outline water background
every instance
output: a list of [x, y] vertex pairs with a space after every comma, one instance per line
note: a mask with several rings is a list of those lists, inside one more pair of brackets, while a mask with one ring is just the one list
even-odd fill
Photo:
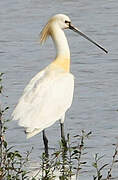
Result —
[[[85, 168], [87, 172], [81, 174], [81, 180], [91, 180], [94, 173], [91, 163], [92, 163], [94, 154], [98, 152], [101, 155], [105, 155], [103, 163], [110, 162], [113, 154], [114, 148], [113, 144], [118, 142], [118, 61], [118, 2], [115, 0], [75, 0], [52, 0], [25, 0], [6, 0], [0, 2], [0, 72], [4, 72], [4, 95], [9, 97], [2, 96], [2, 105], [11, 107], [5, 118], [9, 118], [24, 88], [32, 77], [53, 60], [55, 56], [55, 50], [51, 39], [48, 40], [45, 45], [41, 46], [38, 41], [39, 39], [39, 33], [49, 18], [53, 15], [59, 13], [67, 14], [71, 19], [73, 24], [84, 32], [89, 36], [107, 48], [110, 54], [106, 54], [86, 40], [69, 30], [65, 32], [68, 38], [71, 52], [71, 71], [75, 77], [75, 89], [74, 98], [72, 106], [66, 115], [65, 126], [65, 132], [70, 134], [72, 136], [80, 133], [82, 129], [93, 132], [92, 136], [86, 143], [88, 153], [85, 159], [89, 162]], [[22, 128], [18, 126], [16, 122], [9, 122], [8, 124], [7, 139], [10, 145], [12, 145], [22, 152], [29, 150], [33, 145], [34, 149], [31, 156], [34, 167], [39, 162], [39, 158], [43, 150], [42, 133], [28, 140], [26, 138]], [[59, 124], [58, 122], [46, 130], [49, 140], [50, 149], [58, 148], [58, 142], [60, 139], [60, 131]], [[113, 172], [115, 179], [118, 179], [118, 167], [116, 166]]]

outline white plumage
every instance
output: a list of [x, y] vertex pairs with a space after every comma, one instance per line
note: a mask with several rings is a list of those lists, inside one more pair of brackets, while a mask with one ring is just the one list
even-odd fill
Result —
[[50, 65], [42, 71], [37, 74], [29, 83], [25, 89], [23, 94], [19, 101], [18, 106], [17, 104], [16, 108], [13, 113], [13, 116], [15, 120], [19, 120], [19, 125], [25, 127], [28, 134], [27, 135], [28, 138], [31, 137], [40, 132], [44, 129], [50, 126], [56, 121], [60, 119], [62, 119], [62, 117], [70, 106], [71, 106], [73, 96], [74, 84], [74, 78], [72, 74], [64, 71], [64, 70], [58, 67], [51, 67], [55, 65]]

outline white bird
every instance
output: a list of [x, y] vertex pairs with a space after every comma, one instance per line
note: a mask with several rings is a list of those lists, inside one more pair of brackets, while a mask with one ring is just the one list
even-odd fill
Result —
[[43, 131], [43, 137], [45, 148], [45, 150], [48, 154], [48, 141], [45, 134], [44, 130], [53, 124], [58, 120], [60, 120], [61, 128], [61, 136], [64, 140], [64, 126], [63, 128], [65, 116], [66, 111], [70, 108], [72, 101], [73, 97], [74, 85], [74, 76], [70, 72], [70, 52], [67, 40], [64, 33], [63, 29], [70, 29], [78, 33], [82, 36], [96, 45], [107, 53], [107, 51], [102, 47], [94, 41], [89, 38], [79, 30], [72, 25], [69, 17], [63, 14], [57, 14], [51, 18], [45, 26], [41, 33], [40, 42], [43, 43], [50, 35], [56, 47], [56, 57], [53, 62], [44, 69], [37, 74], [29, 83], [24, 90], [23, 94], [18, 103], [12, 115], [14, 120], [19, 120], [19, 125], [24, 127], [28, 138], [29, 138]]

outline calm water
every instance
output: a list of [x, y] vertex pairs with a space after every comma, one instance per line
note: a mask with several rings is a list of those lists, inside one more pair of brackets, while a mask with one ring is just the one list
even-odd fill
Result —
[[[39, 34], [42, 28], [47, 21], [48, 18], [57, 13], [65, 13], [71, 18], [73, 23], [89, 36], [97, 41], [109, 50], [109, 54], [106, 54], [90, 43], [69, 30], [66, 33], [70, 45], [71, 53], [71, 70], [75, 77], [75, 91], [73, 103], [71, 108], [67, 113], [65, 124], [65, 131], [73, 136], [81, 132], [82, 129], [93, 132], [93, 134], [87, 142], [87, 151], [88, 153], [85, 158], [89, 163], [85, 169], [87, 173], [81, 173], [81, 180], [91, 180], [94, 174], [94, 170], [91, 166], [94, 154], [98, 152], [102, 155], [105, 154], [104, 161], [103, 163], [110, 162], [114, 150], [113, 143], [117, 143], [118, 137], [118, 55], [118, 2], [115, 0], [90, 0], [92, 1], [84, 0], [75, 1], [69, 0], [62, 0], [58, 1], [46, 0], [42, 1], [38, 0], [12, 0], [0, 1], [0, 71], [5, 73], [4, 80], [4, 94], [9, 97], [3, 97], [3, 104], [10, 106], [8, 118], [21, 95], [24, 88], [29, 81], [34, 75], [51, 62], [55, 55], [55, 51], [51, 40], [49, 39], [42, 48], [38, 42]], [[35, 167], [36, 166], [35, 162], [39, 162], [39, 157], [43, 148], [42, 137], [42, 133], [28, 140], [27, 141], [22, 128], [18, 126], [16, 122], [11, 122], [8, 124], [9, 128], [7, 134], [7, 138], [10, 145], [13, 145], [22, 152], [29, 150], [33, 145], [34, 149], [32, 155], [32, 161]], [[47, 132], [49, 140], [49, 145], [51, 149], [58, 147], [58, 142], [60, 138], [60, 132], [59, 123], [57, 122], [52, 127], [48, 128]], [[115, 179], [118, 179], [118, 169], [117, 165], [114, 170], [114, 175]]]

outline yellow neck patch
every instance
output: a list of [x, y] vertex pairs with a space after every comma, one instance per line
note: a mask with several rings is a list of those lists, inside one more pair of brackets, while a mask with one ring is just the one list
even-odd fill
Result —
[[67, 72], [71, 71], [70, 70], [70, 59], [64, 58], [58, 58], [60, 57], [57, 58], [51, 63], [63, 69]]

